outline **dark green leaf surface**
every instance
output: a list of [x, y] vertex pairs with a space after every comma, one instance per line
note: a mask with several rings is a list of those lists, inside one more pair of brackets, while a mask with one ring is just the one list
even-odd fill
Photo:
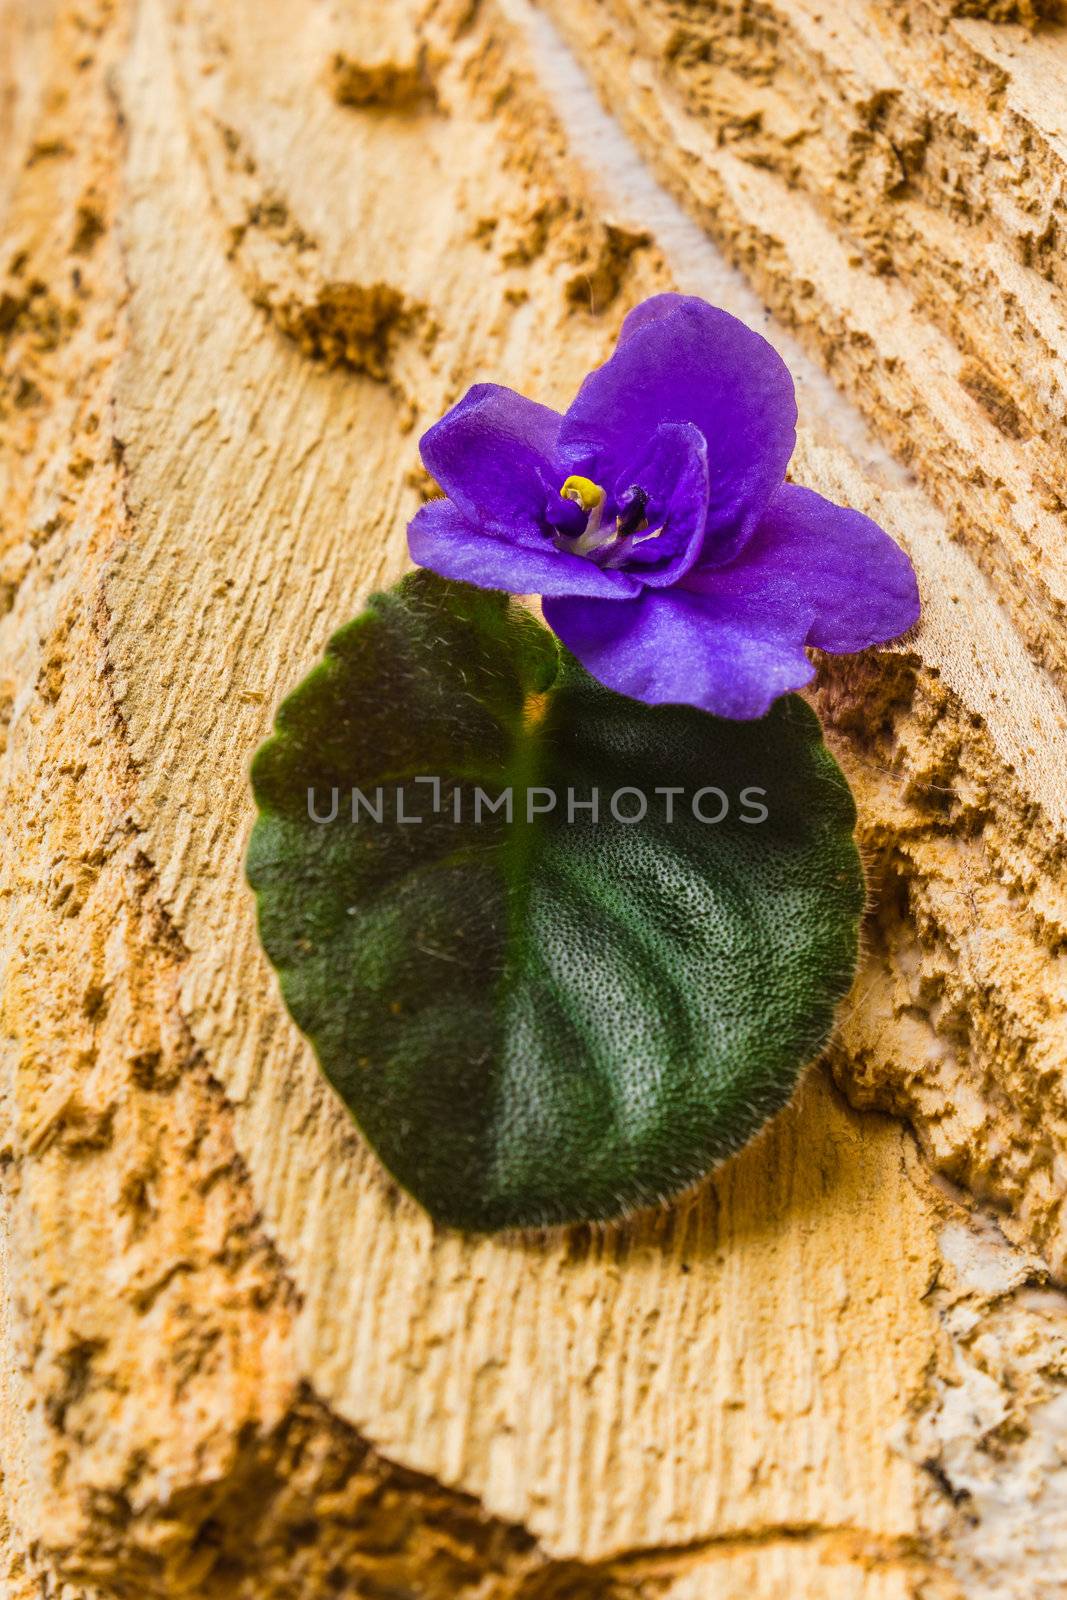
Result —
[[[281, 706], [274, 736], [257, 754], [252, 778], [260, 811], [247, 866], [258, 897], [261, 935], [294, 1019], [313, 1042], [323, 1069], [388, 1169], [440, 1221], [476, 1231], [608, 1218], [681, 1191], [742, 1145], [790, 1098], [800, 1069], [824, 1045], [854, 970], [863, 893], [851, 795], [806, 704], [786, 696], [758, 723], [725, 722], [687, 707], [646, 707], [596, 684], [528, 613], [499, 596], [416, 572], [333, 637], [323, 662]], [[631, 825], [614, 820], [608, 802], [619, 788], [641, 789], [650, 799], [647, 818]], [[712, 784], [726, 793], [731, 809], [718, 825], [694, 818], [692, 795]], [[476, 785], [493, 798], [514, 787], [514, 819], [472, 812]], [[353, 786], [373, 803], [382, 785], [383, 823], [350, 819]], [[556, 810], [526, 822], [527, 787], [555, 790]], [[768, 820], [753, 824], [740, 792], [763, 788]], [[568, 823], [567, 793], [584, 798], [600, 789], [599, 821], [577, 807]], [[308, 788], [322, 816], [339, 790], [338, 818], [327, 826], [308, 818]], [[682, 788], [669, 823], [656, 788]], [[439, 814], [430, 785], [414, 785], [417, 776], [442, 778]], [[714, 794], [701, 801], [707, 817], [722, 809]], [[629, 794], [618, 802], [627, 815], [639, 805]]]

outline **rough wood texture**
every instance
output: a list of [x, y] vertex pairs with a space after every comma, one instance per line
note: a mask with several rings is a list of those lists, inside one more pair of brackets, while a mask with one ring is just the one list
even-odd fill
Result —
[[[944, 814], [936, 819], [941, 851], [919, 850], [912, 828], [885, 839], [908, 907], [903, 923], [884, 896], [877, 937], [888, 942], [897, 1011], [913, 1000], [912, 1034], [893, 1057], [870, 1026], [847, 1031], [849, 1093], [908, 1113], [940, 1168], [1011, 1210], [1014, 1236], [1033, 1238], [1064, 1269], [1063, 1185], [1050, 1170], [1067, 1139], [1063, 1091], [1064, 1019], [1063, 767], [1049, 760], [1049, 726], [1062, 736], [1067, 657], [1064, 598], [1067, 503], [1063, 239], [1067, 130], [1067, 28], [1048, 24], [1034, 34], [934, 4], [881, 6], [850, 0], [826, 15], [802, 1], [748, 8], [678, 6], [667, 0], [580, 0], [557, 7], [560, 23], [662, 175], [847, 387], [940, 507], [948, 533], [974, 557], [1040, 673], [1027, 689], [954, 577], [947, 585], [954, 652], [974, 651], [965, 677], [1004, 672], [996, 720], [964, 688], [962, 698], [990, 727], [1006, 716], [1018, 748], [1000, 746], [1010, 777], [978, 758], [967, 735], [943, 726], [921, 762]], [[1042, 717], [1033, 696], [1039, 682], [1047, 696]], [[964, 913], [961, 878], [976, 897]]]
[[920, 482], [880, 467], [846, 412], [812, 404], [794, 468], [797, 479], [877, 513], [915, 555], [927, 602], [922, 631], [899, 652], [826, 666], [817, 697], [859, 796], [874, 897], [867, 958], [833, 1056], [762, 1140], [679, 1207], [614, 1229], [484, 1243], [440, 1233], [381, 1177], [287, 1019], [257, 945], [241, 862], [251, 816], [246, 767], [277, 703], [369, 590], [403, 570], [405, 522], [424, 491], [416, 435], [473, 379], [490, 375], [561, 404], [643, 294], [700, 272], [596, 166], [593, 141], [572, 128], [539, 18], [518, 0], [53, 0], [4, 0], [0, 161], [3, 220], [0, 700], [4, 729], [2, 1389], [3, 1555], [10, 1594], [263, 1599], [324, 1594], [702, 1600], [801, 1594], [816, 1600], [1059, 1595], [1067, 1549], [1067, 1477], [1060, 1449], [1067, 1364], [1064, 1225], [1065, 718], [1062, 217], [1064, 31], [1023, 7], [807, 5], [552, 0], [577, 55], [661, 175], [859, 402]]

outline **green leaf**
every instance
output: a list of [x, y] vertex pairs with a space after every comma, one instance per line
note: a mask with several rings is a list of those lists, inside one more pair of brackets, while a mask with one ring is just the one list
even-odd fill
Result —
[[[800, 1070], [823, 1046], [854, 971], [863, 894], [852, 797], [808, 706], [791, 695], [757, 723], [726, 722], [686, 707], [648, 707], [595, 683], [526, 610], [501, 596], [417, 572], [334, 635], [324, 660], [280, 707], [274, 737], [259, 750], [252, 775], [260, 812], [247, 859], [265, 944], [293, 1018], [313, 1043], [324, 1071], [390, 1172], [439, 1221], [475, 1231], [610, 1218], [681, 1191], [746, 1142], [790, 1098]], [[710, 785], [726, 793], [730, 810], [720, 823], [696, 819], [692, 797]], [[645, 821], [619, 822], [609, 804], [621, 788], [648, 796]], [[476, 787], [494, 800], [513, 789], [513, 816], [473, 813]], [[542, 786], [559, 796], [555, 810], [527, 821], [527, 802]], [[351, 817], [353, 788], [375, 807], [379, 786], [382, 821]], [[599, 821], [567, 799], [586, 800], [599, 789]], [[698, 801], [708, 819], [723, 808], [714, 794]], [[663, 787], [681, 788], [668, 823]], [[435, 815], [433, 786], [416, 778], [441, 778], [440, 811]], [[631, 793], [616, 802], [623, 816], [639, 809]]]

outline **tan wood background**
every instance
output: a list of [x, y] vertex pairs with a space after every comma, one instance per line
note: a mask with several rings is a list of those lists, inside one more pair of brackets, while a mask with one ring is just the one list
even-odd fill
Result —
[[[3, 803], [0, 982], [0, 1584], [10, 1596], [466, 1600], [934, 1600], [1067, 1594], [1067, 1229], [1067, 894], [1066, 26], [1040, 6], [927, 0], [543, 0], [0, 0], [0, 781]], [[369, 592], [404, 570], [404, 525], [425, 491], [417, 434], [474, 380], [490, 377], [562, 406], [637, 299], [673, 283], [729, 305], [778, 341], [798, 376], [803, 421], [794, 477], [879, 516], [916, 560], [926, 608], [919, 634], [899, 650], [825, 664], [815, 696], [858, 796], [873, 897], [864, 964], [832, 1052], [761, 1140], [680, 1205], [615, 1228], [479, 1242], [439, 1232], [381, 1176], [287, 1018], [258, 945], [241, 861], [251, 819], [247, 765], [279, 702]]]

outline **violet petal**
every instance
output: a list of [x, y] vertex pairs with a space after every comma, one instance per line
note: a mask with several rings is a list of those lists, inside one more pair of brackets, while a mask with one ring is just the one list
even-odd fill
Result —
[[543, 608], [548, 624], [594, 677], [616, 691], [647, 703], [686, 703], [727, 719], [750, 720], [763, 716], [778, 695], [808, 683], [815, 672], [799, 641], [774, 632], [760, 633], [732, 614], [729, 604], [677, 588], [665, 591], [644, 590], [637, 599], [614, 605], [572, 598], [547, 600]]
[[623, 601], [639, 593], [639, 583], [625, 572], [604, 570], [587, 559], [557, 549], [539, 531], [508, 539], [475, 526], [448, 500], [435, 500], [422, 507], [408, 526], [409, 550], [413, 561], [447, 578], [465, 581], [483, 588], [499, 589], [516, 594], [539, 594], [549, 596], [581, 596]]
[[561, 420], [559, 414], [503, 386], [481, 383], [472, 387], [448, 413], [420, 438], [420, 451], [424, 465], [447, 495], [472, 523], [510, 533], [538, 522], [542, 514]]
[[[633, 472], [626, 477], [650, 496], [645, 514], [649, 529], [632, 536], [624, 563], [646, 586], [663, 587], [676, 583], [690, 570], [700, 553], [703, 543], [709, 495], [707, 452], [704, 436], [691, 424], [666, 423], [658, 427], [646, 450], [635, 456]], [[628, 486], [627, 480], [620, 480], [616, 494]], [[659, 527], [663, 531], [647, 536]]]
[[684, 587], [729, 606], [737, 620], [760, 630], [780, 631], [813, 646], [835, 653], [854, 652], [897, 637], [917, 622], [920, 606], [917, 582], [909, 557], [874, 521], [857, 511], [836, 505], [811, 490], [787, 483], [779, 490], [746, 547], [729, 566], [695, 570], [688, 575]]
[[690, 422], [707, 440], [711, 489], [705, 559], [726, 562], [742, 547], [776, 489], [780, 486], [795, 443], [796, 406], [792, 378], [780, 356], [767, 341], [727, 313], [694, 297], [658, 296], [631, 312], [612, 358], [586, 378], [563, 421], [558, 440], [560, 458], [577, 472], [585, 462], [596, 481], [616, 481], [627, 474], [634, 450], [664, 422]]

